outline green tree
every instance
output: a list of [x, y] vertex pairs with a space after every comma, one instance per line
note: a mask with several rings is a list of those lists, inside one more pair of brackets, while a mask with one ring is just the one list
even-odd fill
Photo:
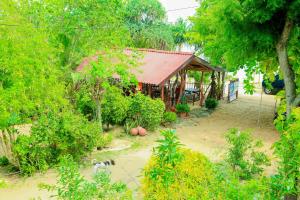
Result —
[[47, 34], [39, 29], [34, 28], [32, 24], [25, 18], [20, 15], [18, 5], [13, 1], [5, 0], [0, 2], [0, 19], [1, 23], [0, 28], [0, 129], [3, 130], [16, 124], [23, 123], [28, 119], [37, 117], [40, 113], [49, 110], [56, 110], [67, 104], [64, 94], [64, 83], [60, 80], [61, 72], [57, 65], [57, 60], [55, 56], [55, 49], [51, 47], [47, 39]]
[[189, 34], [194, 43], [200, 44], [202, 51], [210, 60], [213, 64], [226, 66], [230, 69], [235, 71], [243, 67], [248, 73], [250, 77], [254, 70], [265, 72], [267, 71], [276, 72], [279, 65], [284, 78], [287, 106], [286, 110], [289, 115], [293, 106], [299, 105], [300, 101], [300, 95], [297, 96], [295, 73], [299, 73], [299, 60], [295, 58], [299, 55], [299, 37], [300, 1], [270, 0], [265, 1], [255, 0], [226, 0], [222, 1], [214, 0], [203, 0], [196, 14], [192, 19], [193, 25], [193, 30]]
[[99, 52], [95, 58], [93, 62], [92, 60], [79, 72], [73, 73], [73, 77], [74, 85], [78, 85], [77, 89], [84, 88], [89, 94], [91, 98], [94, 102], [96, 107], [96, 120], [102, 128], [102, 114], [101, 106], [104, 94], [111, 87], [114, 82], [112, 78], [118, 76], [119, 80], [118, 85], [121, 87], [126, 87], [134, 85], [137, 83], [135, 76], [130, 73], [130, 70], [136, 66], [136, 53], [134, 52], [130, 55], [126, 55], [122, 49], [116, 49], [110, 50], [106, 49], [108, 50], [103, 50], [101, 54]]
[[131, 44], [135, 47], [142, 48], [170, 49], [174, 48], [174, 43], [172, 35], [171, 25], [166, 22], [166, 12], [164, 8], [158, 0], [128, 0], [125, 5], [125, 22], [127, 26], [130, 31], [133, 44]]
[[83, 57], [88, 56], [103, 48], [125, 46], [130, 38], [127, 30], [123, 23], [124, 9], [122, 1], [118, 0], [81, 0], [77, 1], [69, 0], [64, 1], [50, 0], [43, 1], [28, 0], [23, 1], [22, 8], [24, 15], [38, 28], [46, 29], [48, 33], [50, 42], [57, 50], [57, 56], [59, 57], [62, 67], [69, 67], [66, 69], [74, 69], [82, 59]]
[[188, 22], [181, 18], [180, 18], [173, 24], [172, 25], [172, 31], [175, 45], [177, 46], [180, 51], [182, 47], [186, 42], [187, 44], [187, 39], [186, 35], [189, 29], [189, 27]]

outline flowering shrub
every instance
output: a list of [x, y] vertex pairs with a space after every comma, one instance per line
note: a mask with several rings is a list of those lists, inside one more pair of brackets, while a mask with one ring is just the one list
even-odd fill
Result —
[[145, 199], [161, 200], [170, 199], [210, 199], [211, 195], [215, 195], [209, 190], [212, 188], [214, 180], [212, 165], [206, 157], [199, 153], [186, 149], [180, 148], [181, 145], [173, 130], [162, 131], [163, 139], [158, 141], [160, 144], [155, 150], [153, 155], [144, 170], [145, 175], [142, 181], [142, 189]]

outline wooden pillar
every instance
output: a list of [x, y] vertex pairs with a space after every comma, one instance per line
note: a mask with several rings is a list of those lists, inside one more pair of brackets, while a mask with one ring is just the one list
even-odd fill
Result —
[[225, 79], [226, 73], [224, 72], [222, 72], [222, 84], [221, 88], [222, 92], [221, 95], [222, 93], [221, 98], [224, 99], [225, 83]]
[[186, 75], [184, 71], [183, 70], [180, 74], [181, 78], [180, 87], [179, 95], [177, 101], [177, 105], [180, 101], [183, 93], [183, 90], [185, 86], [186, 80], [186, 76], [185, 78]]
[[148, 94], [151, 98], [152, 96], [152, 85], [150, 84], [148, 84]]
[[164, 81], [161, 85], [161, 99], [164, 103], [164, 89], [165, 83]]
[[221, 93], [222, 95], [221, 90], [221, 72], [218, 72], [218, 76], [217, 81], [218, 82], [217, 91], [218, 94], [217, 95], [218, 98], [216, 99], [220, 100], [222, 98], [221, 95], [222, 97]]
[[200, 101], [199, 99], [200, 106], [203, 106], [204, 97], [203, 88], [203, 83], [204, 75], [204, 71], [202, 71], [200, 82], [199, 89], [199, 93]]

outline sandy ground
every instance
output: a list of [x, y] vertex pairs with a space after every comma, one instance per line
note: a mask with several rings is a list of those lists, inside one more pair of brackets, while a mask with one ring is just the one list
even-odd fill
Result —
[[[263, 100], [260, 107], [260, 95], [254, 95], [252, 96], [240, 96], [239, 99], [229, 104], [224, 102], [211, 114], [205, 117], [198, 118], [194, 117], [185, 120], [178, 125], [176, 129], [179, 137], [181, 141], [185, 146], [197, 151], [201, 152], [207, 156], [213, 161], [217, 161], [222, 158], [227, 147], [224, 135], [227, 130], [234, 127], [244, 130], [248, 130], [252, 131], [254, 138], [262, 140], [264, 144], [264, 149], [272, 159], [272, 152], [271, 147], [274, 142], [279, 139], [279, 135], [274, 128], [272, 123], [274, 114], [274, 107], [275, 103], [274, 96], [263, 96]], [[124, 182], [134, 191], [135, 199], [141, 199], [136, 189], [139, 187], [142, 173], [142, 169], [151, 155], [151, 151], [155, 143], [154, 141], [159, 137], [159, 133], [154, 133], [149, 136], [138, 139], [141, 141], [148, 141], [142, 143], [143, 146], [134, 150], [124, 151], [114, 154], [109, 153], [99, 156], [95, 153], [89, 158], [99, 158], [104, 159], [113, 157], [117, 164], [111, 168], [112, 175], [112, 179], [116, 181], [120, 180]], [[49, 193], [39, 190], [37, 186], [40, 182], [54, 184], [56, 179], [56, 174], [52, 169], [45, 174], [38, 174], [32, 177], [26, 179], [15, 176], [5, 177], [8, 183], [8, 187], [4, 189], [0, 189], [0, 200], [17, 200], [28, 199], [34, 197], [41, 197], [41, 199], [49, 199]], [[87, 177], [91, 177], [92, 173], [92, 168], [88, 167], [82, 170], [82, 174]], [[274, 172], [274, 165], [266, 169], [266, 174], [270, 174]]]

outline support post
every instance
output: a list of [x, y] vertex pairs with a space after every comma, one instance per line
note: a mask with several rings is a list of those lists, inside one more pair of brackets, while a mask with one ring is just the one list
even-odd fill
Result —
[[186, 75], [184, 71], [183, 70], [180, 74], [181, 78], [180, 87], [179, 95], [177, 101], [177, 105], [180, 101], [183, 93], [183, 90], [185, 86], [186, 76], [185, 78]]
[[164, 89], [165, 83], [164, 81], [161, 85], [161, 99], [164, 103]]
[[204, 97], [203, 90], [203, 83], [204, 75], [204, 71], [202, 71], [200, 83], [199, 88], [199, 94], [200, 100], [199, 98], [200, 102], [199, 100], [200, 104], [198, 105], [203, 106]]
[[152, 96], [152, 85], [150, 84], [148, 84], [148, 94], [151, 98]]

